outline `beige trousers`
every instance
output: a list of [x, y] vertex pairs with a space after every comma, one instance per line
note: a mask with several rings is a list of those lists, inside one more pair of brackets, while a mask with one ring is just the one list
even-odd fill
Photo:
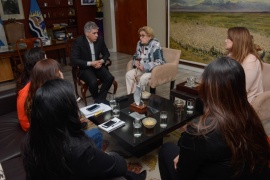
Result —
[[[129, 71], [128, 71], [125, 76], [126, 79], [127, 93], [128, 94], [134, 93], [137, 83], [140, 87], [144, 87], [147, 86], [149, 80], [151, 76], [151, 73], [146, 73], [138, 69], [133, 69]], [[134, 82], [134, 78], [136, 78], [136, 81], [138, 80], [139, 82]], [[133, 87], [132, 91], [131, 92], [132, 85]]]

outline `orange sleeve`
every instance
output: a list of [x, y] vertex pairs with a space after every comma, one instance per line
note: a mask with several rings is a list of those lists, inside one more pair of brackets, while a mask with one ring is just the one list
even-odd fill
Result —
[[27, 98], [30, 85], [30, 81], [28, 84], [26, 84], [24, 88], [19, 91], [17, 99], [17, 112], [19, 121], [21, 126], [24, 131], [28, 131], [28, 130], [30, 126], [30, 124], [27, 116], [25, 110], [24, 106], [25, 104], [26, 98]]

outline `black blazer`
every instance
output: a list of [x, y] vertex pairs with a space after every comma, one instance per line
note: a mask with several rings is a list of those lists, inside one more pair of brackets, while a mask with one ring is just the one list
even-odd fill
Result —
[[[90, 46], [87, 39], [85, 35], [82, 35], [75, 39], [72, 45], [71, 54], [71, 60], [72, 66], [79, 66], [81, 71], [82, 70], [87, 68], [90, 66], [87, 66], [87, 61], [92, 61]], [[96, 60], [101, 59], [103, 59], [105, 64], [110, 55], [110, 54], [102, 37], [100, 35], [94, 43], [94, 45]]]

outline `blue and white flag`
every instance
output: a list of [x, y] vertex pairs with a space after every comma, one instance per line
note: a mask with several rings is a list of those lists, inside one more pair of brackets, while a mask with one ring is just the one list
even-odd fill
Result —
[[0, 46], [8, 46], [5, 33], [2, 20], [0, 16]]
[[31, 0], [30, 5], [29, 20], [30, 32], [33, 37], [38, 37], [45, 41], [48, 39], [48, 36], [44, 20], [43, 16], [38, 5], [36, 0]]

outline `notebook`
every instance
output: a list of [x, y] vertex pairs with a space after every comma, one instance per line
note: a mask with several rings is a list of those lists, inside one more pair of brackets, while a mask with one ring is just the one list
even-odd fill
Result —
[[125, 125], [125, 122], [115, 117], [114, 118], [99, 125], [97, 126], [101, 129], [107, 132], [108, 133]]
[[[101, 103], [99, 104], [94, 104], [81, 108], [80, 109], [80, 110], [86, 118], [102, 113], [107, 111], [111, 110], [111, 107], [105, 104]], [[99, 105], [99, 108], [96, 109], [92, 111], [87, 110], [87, 109], [93, 107], [91, 106], [96, 106], [94, 105]]]

